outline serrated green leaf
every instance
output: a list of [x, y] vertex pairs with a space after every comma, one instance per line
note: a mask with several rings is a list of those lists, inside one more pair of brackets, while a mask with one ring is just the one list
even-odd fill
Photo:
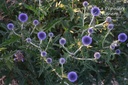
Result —
[[70, 17], [71, 22], [74, 18], [74, 12], [72, 7], [68, 6], [66, 7], [68, 12], [70, 16]]
[[16, 36], [13, 36], [9, 39], [8, 39], [1, 44], [0, 43], [0, 47], [9, 45], [19, 40], [20, 38], [21, 37], [14, 35]]
[[53, 29], [51, 28], [55, 28], [55, 25], [59, 23], [63, 20], [63, 18], [59, 18], [57, 19], [56, 19], [50, 22], [45, 26], [45, 30], [47, 31]]
[[35, 9], [37, 8], [31, 5], [24, 4], [24, 7], [29, 10], [33, 11], [33, 13], [35, 13], [38, 17], [38, 9]]
[[11, 62], [9, 60], [5, 62], [7, 63], [6, 64], [9, 69], [12, 70], [13, 66], [12, 62]]

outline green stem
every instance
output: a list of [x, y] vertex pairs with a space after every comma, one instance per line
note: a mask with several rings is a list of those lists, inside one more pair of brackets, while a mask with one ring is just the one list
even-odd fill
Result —
[[42, 40], [40, 40], [40, 42], [39, 46], [41, 46], [42, 42]]
[[52, 68], [52, 72], [53, 70], [57, 76], [62, 80], [62, 77], [56, 72], [56, 68], [55, 70], [51, 64], [50, 63], [50, 67]]
[[21, 31], [23, 29], [24, 23], [22, 23], [21, 26]]
[[82, 17], [83, 20], [81, 21], [83, 22], [82, 26], [84, 27], [84, 22], [85, 14], [86, 8], [84, 7], [83, 19]]
[[63, 48], [71, 55], [73, 55], [73, 53], [71, 53], [63, 44]]
[[83, 46], [82, 44], [73, 54], [74, 55], [76, 55], [77, 52], [80, 51]]
[[73, 56], [70, 57], [73, 58], [77, 60], [89, 60], [93, 61], [97, 59], [93, 58], [77, 58]]
[[[104, 26], [102, 25], [106, 22], [102, 22], [102, 23], [95, 25], [89, 28], [96, 28], [94, 27]], [[83, 30], [83, 31], [81, 35], [82, 37], [84, 33], [87, 29]]]
[[45, 52], [47, 50], [51, 40], [52, 40], [51, 36], [50, 38], [47, 45], [45, 49]]
[[31, 33], [30, 34], [31, 36], [34, 31], [36, 27], [35, 25]]
[[13, 30], [12, 30], [14, 34], [20, 37], [22, 37], [18, 34]]
[[63, 65], [62, 63], [61, 67], [62, 79], [63, 77]]
[[23, 32], [22, 32], [24, 24], [23, 22], [21, 25], [21, 33], [22, 41], [21, 41], [23, 45], [24, 37]]
[[41, 5], [41, 0], [39, 0], [39, 8]]
[[35, 46], [35, 47], [40, 49], [40, 47], [35, 44], [31, 42], [29, 43], [34, 46]]
[[103, 25], [105, 22], [98, 24], [92, 27], [89, 28], [92, 28], [102, 26], [103, 26]]
[[88, 29], [86, 29], [82, 31], [81, 36], [83, 36], [84, 32]]
[[104, 49], [104, 44], [105, 40], [109, 34], [111, 30], [108, 30], [108, 31], [104, 38], [102, 42], [102, 46]]
[[92, 16], [91, 23], [90, 21], [89, 28], [91, 26], [94, 20], [95, 16]]
[[[52, 71], [54, 71], [57, 76], [62, 80], [62, 77], [57, 73], [55, 68], [53, 68], [53, 67], [50, 63], [49, 65], [52, 69]], [[43, 59], [46, 63], [47, 62], [45, 57], [43, 57]]]
[[40, 20], [40, 16], [41, 4], [41, 0], [39, 0], [39, 18]]

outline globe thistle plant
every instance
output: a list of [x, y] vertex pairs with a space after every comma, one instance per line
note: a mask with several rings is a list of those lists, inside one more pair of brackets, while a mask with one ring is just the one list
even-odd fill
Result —
[[8, 22], [7, 27], [9, 30], [13, 30], [14, 28], [14, 24], [13, 23], [9, 23]]
[[39, 22], [38, 20], [34, 20], [33, 23], [34, 26], [36, 26], [40, 23]]
[[114, 50], [115, 49], [115, 45], [111, 44], [110, 47], [111, 50]]
[[52, 58], [47, 58], [46, 62], [49, 64], [53, 63], [52, 62]]
[[91, 13], [93, 16], [99, 16], [100, 15], [100, 11], [99, 7], [95, 7], [97, 6], [93, 7], [92, 6]]
[[107, 17], [105, 21], [106, 22], [110, 23], [111, 21], [112, 23], [112, 18], [111, 17]]
[[86, 1], [84, 1], [83, 4], [84, 7], [88, 6], [89, 3]]
[[39, 31], [37, 35], [39, 40], [44, 40], [46, 37], [46, 33], [44, 31], [40, 31], [40, 33]]
[[31, 42], [31, 38], [26, 38], [26, 42], [29, 43]]
[[112, 30], [114, 28], [114, 24], [110, 24], [106, 27], [110, 30]]
[[28, 15], [25, 13], [20, 13], [18, 17], [19, 21], [21, 21], [23, 23], [27, 21], [28, 19]]
[[66, 61], [65, 58], [60, 58], [59, 61], [59, 62], [62, 66]]
[[92, 38], [89, 36], [83, 36], [82, 39], [82, 44], [85, 46], [87, 46], [91, 44], [92, 42]]
[[75, 82], [77, 80], [78, 76], [76, 72], [72, 71], [68, 73], [67, 77], [70, 82]]
[[118, 36], [118, 41], [123, 42], [125, 42], [127, 39], [127, 35], [124, 33], [120, 33]]
[[51, 31], [48, 35], [48, 36], [52, 38], [54, 35]]
[[47, 52], [45, 51], [41, 51], [41, 55], [42, 57], [46, 57], [47, 56]]
[[13, 23], [9, 23], [8, 22], [7, 27], [8, 30], [12, 30], [14, 34], [20, 37], [22, 37], [20, 35], [15, 32], [14, 28], [14, 24]]
[[61, 38], [59, 41], [60, 46], [61, 45], [65, 45], [66, 43], [66, 39], [65, 38]]
[[116, 49], [115, 52], [116, 54], [120, 55], [121, 52], [120, 49]]
[[[114, 24], [112, 24], [112, 17], [107, 17], [102, 23], [102, 20], [97, 20], [104, 16], [98, 17], [96, 17], [100, 15], [100, 8], [96, 6], [87, 6], [90, 4], [86, 1], [80, 4], [84, 6], [78, 10], [74, 8], [76, 8], [72, 2], [72, 4], [68, 3], [69, 7], [64, 4], [60, 4], [66, 8], [61, 7], [61, 13], [65, 13], [62, 15], [67, 15], [65, 19], [63, 16], [62, 16], [54, 18], [57, 11], [52, 11], [52, 16], [48, 10], [43, 10], [44, 11], [46, 11], [47, 15], [41, 15], [41, 10], [36, 14], [43, 23], [44, 23], [42, 28], [40, 25], [38, 29], [37, 27], [40, 23], [37, 19], [33, 20], [30, 24], [25, 22], [29, 21], [28, 20], [28, 15], [25, 13], [20, 13], [18, 17], [19, 22], [21, 22], [21, 27], [17, 26], [17, 30], [13, 23], [8, 23], [6, 27], [7, 27], [8, 30], [12, 30], [9, 35], [2, 29], [2, 38], [9, 39], [6, 43], [4, 39], [0, 41], [4, 41], [1, 45], [1, 56], [0, 60], [7, 60], [6, 61], [11, 58], [7, 56], [11, 56], [14, 51], [12, 50], [21, 49], [28, 55], [26, 56], [25, 56], [19, 51], [14, 54], [14, 60], [19, 62], [26, 60], [26, 64], [16, 64], [16, 65], [9, 61], [10, 66], [6, 65], [1, 65], [7, 67], [11, 70], [16, 68], [22, 69], [25, 65], [25, 69], [23, 69], [22, 73], [30, 75], [32, 74], [31, 78], [27, 79], [26, 83], [29, 83], [29, 81], [34, 84], [42, 83], [39, 79], [44, 79], [43, 75], [46, 76], [44, 70], [47, 70], [46, 74], [51, 72], [55, 73], [55, 75], [51, 74], [47, 76], [52, 79], [46, 79], [46, 85], [50, 83], [58, 85], [63, 84], [72, 84], [70, 82], [77, 84], [82, 84], [82, 82], [88, 80], [91, 74], [93, 78], [91, 79], [96, 79], [94, 75], [93, 74], [95, 72], [95, 67], [93, 62], [99, 61], [97, 62], [102, 64], [103, 69], [101, 68], [98, 70], [104, 70], [104, 68], [110, 70], [110, 72], [116, 73], [115, 66], [111, 61], [116, 60], [115, 54], [120, 55], [121, 53], [121, 49], [117, 49], [120, 45], [122, 49], [124, 45], [119, 43], [120, 42], [125, 42], [127, 39], [127, 34], [121, 32], [118, 36], [118, 40], [114, 41], [112, 39], [110, 35], [107, 39], [107, 37], [110, 33], [114, 35], [115, 33], [111, 33], [111, 31], [114, 27]], [[72, 69], [76, 69], [80, 73], [85, 73], [87, 69], [86, 68], [87, 66], [92, 68], [90, 68], [91, 73], [89, 72], [88, 71], [85, 75], [80, 74], [80, 81], [76, 82], [78, 78], [78, 74], [74, 71], [70, 71], [65, 77], [65, 72], [66, 72]], [[55, 62], [56, 60], [53, 60], [53, 57], [48, 57], [48, 55], [54, 56], [54, 59], [56, 59], [60, 56], [64, 56], [62, 59], [62, 57], [57, 60], [58, 62]], [[39, 31], [36, 35], [32, 33], [36, 33], [35, 29], [39, 30], [41, 29], [46, 31]], [[50, 30], [54, 30], [55, 34], [57, 34], [57, 36], [56, 36], [51, 32], [47, 34], [46, 32], [52, 31]], [[42, 9], [43, 6], [41, 6], [41, 0], [39, 0], [39, 9]], [[46, 7], [45, 2], [44, 5], [45, 9], [46, 9], [48, 5], [53, 3], [54, 2], [49, 2]], [[93, 82], [88, 82], [87, 81], [88, 85], [90, 85], [96, 82], [91, 81]], [[106, 26], [107, 24], [108, 31], [102, 29], [106, 27]], [[59, 77], [55, 80], [53, 76], [55, 76], [56, 75]], [[87, 13], [89, 8], [90, 9], [90, 15]], [[97, 65], [96, 71], [101, 66]], [[37, 79], [37, 75], [38, 77], [37, 81], [30, 81], [31, 80]], [[29, 46], [25, 44], [29, 44], [33, 46], [31, 47], [27, 47]], [[65, 82], [65, 78], [70, 81], [69, 82]], [[108, 84], [112, 82], [107, 83], [105, 79], [101, 79]], [[64, 35], [65, 37], [60, 38], [60, 35]], [[71, 42], [67, 43], [66, 39], [71, 40], [69, 41]], [[87, 73], [87, 75], [86, 79], [82, 77], [86, 75]], [[10, 34], [14, 33], [19, 36], [17, 36]], [[72, 11], [75, 15], [71, 16]], [[104, 57], [106, 56], [110, 56], [113, 58]], [[8, 35], [8, 37], [4, 37], [3, 35]], [[103, 59], [100, 59], [101, 56], [104, 56]], [[57, 30], [62, 26], [62, 29]], [[93, 51], [94, 52], [93, 56], [91, 56]], [[42, 41], [46, 39], [45, 43]], [[43, 59], [45, 62], [41, 63]], [[93, 39], [95, 39], [95, 42], [93, 42]], [[53, 28], [57, 27], [57, 29], [55, 29]], [[22, 31], [23, 28], [27, 28], [23, 30]], [[92, 47], [90, 48], [88, 50], [88, 47]], [[30, 58], [32, 57], [30, 56], [36, 56], [34, 57]], [[34, 65], [32, 66], [30, 68], [30, 65]], [[81, 67], [85, 67], [83, 68], [81, 70]], [[67, 11], [64, 9], [67, 8]], [[72, 66], [72, 65], [76, 65], [77, 66]], [[19, 35], [16, 33], [17, 31]], [[39, 39], [39, 41], [35, 40]], [[6, 59], [6, 55], [8, 58]], [[28, 69], [30, 69], [30, 73]], [[14, 73], [16, 72], [12, 72], [10, 73]], [[38, 75], [34, 74], [38, 73]], [[116, 77], [114, 76], [115, 77], [111, 78], [112, 79]], [[60, 6], [56, 6], [59, 7], [60, 9]], [[70, 62], [66, 61], [69, 60]], [[31, 13], [30, 10], [29, 13]], [[91, 63], [88, 62], [91, 61]], [[78, 69], [75, 68], [78, 67]], [[36, 6], [38, 5], [37, 3]], [[94, 33], [93, 35], [91, 34]], [[86, 35], [83, 34], [88, 34]], [[52, 38], [55, 37], [54, 39]], [[114, 54], [113, 52], [114, 49]], [[7, 54], [10, 53], [9, 55]], [[32, 54], [35, 53], [34, 55]], [[64, 64], [66, 63], [67, 65]], [[14, 68], [12, 67], [15, 66]], [[39, 66], [44, 66], [42, 67]], [[108, 71], [107, 74], [109, 73]], [[100, 83], [102, 82], [97, 82]], [[29, 84], [24, 84], [27, 85]]]
[[94, 32], [93, 28], [89, 28], [88, 31], [89, 34], [92, 34]]
[[94, 55], [95, 59], [99, 59], [101, 56], [99, 52], [95, 52]]

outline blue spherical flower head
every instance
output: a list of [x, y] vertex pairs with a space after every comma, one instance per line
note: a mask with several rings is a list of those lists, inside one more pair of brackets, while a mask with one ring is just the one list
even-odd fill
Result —
[[40, 40], [44, 40], [46, 37], [46, 33], [42, 31], [40, 31], [40, 33], [39, 31], [37, 35], [39, 39]]
[[105, 21], [106, 22], [110, 23], [111, 21], [112, 23], [112, 18], [111, 17], [107, 17]]
[[95, 59], [99, 59], [101, 56], [99, 52], [95, 52], [94, 55]]
[[39, 23], [39, 21], [38, 20], [34, 20], [33, 23], [33, 25], [37, 26]]
[[83, 36], [82, 39], [82, 44], [85, 46], [87, 46], [91, 44], [92, 42], [92, 38], [89, 36]]
[[18, 17], [19, 20], [23, 23], [27, 21], [28, 19], [28, 15], [25, 13], [20, 13]]
[[118, 36], [118, 41], [123, 42], [125, 42], [127, 39], [127, 35], [124, 33], [120, 33]]
[[84, 1], [83, 4], [84, 7], [88, 6], [89, 3], [86, 1]]
[[9, 30], [13, 30], [14, 28], [14, 24], [13, 23], [9, 23], [8, 25], [7, 23], [7, 27]]
[[41, 54], [42, 57], [46, 57], [47, 56], [47, 52], [46, 51], [42, 51]]
[[89, 28], [88, 31], [89, 34], [92, 34], [94, 32], [92, 28]]
[[114, 50], [115, 49], [115, 45], [111, 44], [110, 47], [110, 49]]
[[51, 31], [48, 35], [48, 36], [52, 38], [54, 35]]
[[97, 6], [93, 7], [92, 6], [91, 13], [93, 16], [99, 16], [100, 15], [100, 11], [99, 7], [95, 7]]
[[47, 58], [47, 63], [50, 64], [52, 63], [52, 58]]
[[59, 61], [59, 62], [62, 66], [66, 61], [65, 58], [60, 58]]
[[112, 30], [114, 28], [114, 24], [110, 24], [106, 27], [110, 30]]
[[26, 38], [26, 42], [29, 43], [31, 42], [31, 38]]
[[77, 80], [78, 76], [76, 72], [72, 71], [68, 73], [67, 77], [70, 82], [75, 82]]
[[116, 54], [120, 55], [121, 52], [120, 49], [116, 49], [115, 52]]
[[65, 38], [61, 38], [59, 41], [60, 45], [65, 45], [66, 43], [66, 39]]

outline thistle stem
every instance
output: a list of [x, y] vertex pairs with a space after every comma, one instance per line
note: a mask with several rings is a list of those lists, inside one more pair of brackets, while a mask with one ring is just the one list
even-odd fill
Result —
[[41, 0], [39, 0], [39, 8], [41, 5]]
[[92, 28], [102, 26], [103, 26], [103, 25], [105, 22], [98, 24], [92, 27], [89, 28]]
[[55, 70], [51, 64], [50, 65], [50, 66], [57, 76], [62, 80], [62, 77], [56, 72], [56, 68]]
[[73, 54], [76, 55], [77, 52], [80, 51], [83, 46], [82, 44]]
[[21, 26], [21, 31], [23, 29], [24, 23], [22, 23]]
[[63, 77], [63, 65], [62, 63], [61, 67], [62, 79]]
[[[102, 25], [106, 22], [102, 22], [102, 23], [95, 25], [89, 28], [99, 27], [100, 26], [104, 26]], [[84, 32], [88, 29], [84, 29], [86, 30], [83, 30], [81, 36], [83, 36]]]
[[109, 34], [111, 30], [108, 30], [108, 31], [104, 38], [102, 42], [102, 47], [104, 47], [104, 44], [105, 40]]
[[83, 22], [82, 26], [84, 27], [84, 22], [85, 14], [86, 8], [84, 6], [84, 11], [82, 21]]
[[41, 5], [41, 0], [39, 0], [39, 17], [40, 19], [40, 15]]
[[[62, 80], [62, 77], [57, 73], [55, 68], [52, 68], [54, 67], [50, 64], [49, 64], [52, 69], [52, 71], [54, 71], [57, 76]], [[43, 59], [46, 63], [47, 62], [45, 57], [43, 57]]]
[[73, 56], [70, 57], [73, 58], [77, 60], [89, 60], [93, 61], [97, 59], [93, 58], [77, 58]]
[[94, 20], [95, 16], [92, 16], [91, 23], [90, 21], [89, 28], [91, 26]]
[[31, 36], [34, 31], [36, 27], [35, 25], [31, 33], [30, 34]]
[[23, 45], [24, 37], [23, 32], [22, 32], [24, 24], [23, 22], [21, 25], [21, 31], [22, 43]]
[[73, 53], [71, 53], [63, 44], [63, 48], [71, 55], [73, 55]]
[[29, 43], [34, 46], [35, 46], [35, 47], [40, 49], [40, 47], [35, 44], [31, 42]]
[[22, 37], [18, 34], [13, 30], [12, 30], [14, 34], [20, 37]]
[[47, 50], [51, 40], [52, 40], [51, 36], [50, 38], [47, 45], [45, 49], [45, 52]]
[[40, 40], [40, 46], [42, 44], [42, 40]]

